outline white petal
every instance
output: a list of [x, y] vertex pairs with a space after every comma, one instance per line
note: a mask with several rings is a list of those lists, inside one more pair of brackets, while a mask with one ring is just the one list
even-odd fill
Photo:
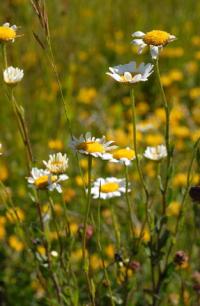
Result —
[[152, 59], [157, 59], [159, 55], [159, 47], [157, 46], [151, 46], [150, 49], [150, 51]]
[[130, 36], [135, 37], [142, 37], [146, 34], [141, 31], [137, 31], [135, 32]]

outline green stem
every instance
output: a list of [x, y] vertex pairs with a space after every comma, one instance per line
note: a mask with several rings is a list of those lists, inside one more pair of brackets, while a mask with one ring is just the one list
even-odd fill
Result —
[[133, 147], [135, 152], [135, 156], [136, 162], [137, 171], [139, 175], [140, 182], [143, 188], [145, 195], [145, 218], [141, 228], [141, 230], [138, 241], [138, 248], [143, 236], [143, 233], [146, 223], [148, 223], [150, 229], [148, 214], [149, 204], [149, 193], [146, 185], [141, 167], [139, 158], [138, 154], [137, 145], [137, 139], [136, 120], [135, 99], [134, 96], [134, 90], [135, 89], [131, 88], [131, 95], [132, 117], [133, 135]]
[[95, 299], [93, 290], [92, 285], [92, 279], [90, 279], [89, 272], [89, 260], [87, 256], [86, 255], [86, 241], [87, 225], [89, 217], [90, 212], [91, 200], [91, 182], [92, 162], [92, 156], [90, 155], [88, 155], [88, 185], [87, 200], [85, 216], [84, 220], [83, 231], [82, 247], [83, 265], [83, 270], [84, 270], [87, 282], [91, 300], [92, 306], [95, 306]]
[[119, 225], [116, 214], [115, 213], [115, 209], [113, 208], [113, 204], [110, 200], [110, 205], [112, 218], [112, 222], [114, 230], [116, 242], [118, 250], [120, 250], [121, 243], [120, 234]]
[[6, 43], [3, 43], [2, 46], [2, 50], [3, 56], [4, 64], [5, 70], [8, 66], [7, 55], [6, 47]]
[[134, 234], [134, 224], [132, 216], [132, 209], [129, 198], [128, 193], [129, 182], [128, 177], [128, 167], [124, 164], [125, 171], [126, 185], [126, 190], [125, 192], [126, 200], [128, 207], [128, 209], [130, 221], [131, 232], [133, 236]]
[[51, 279], [55, 289], [56, 295], [59, 305], [63, 306], [62, 296], [62, 292], [61, 288], [57, 279], [57, 277], [52, 268], [51, 257], [49, 249], [49, 244], [45, 234], [45, 225], [43, 219], [39, 197], [38, 192], [36, 189], [34, 194], [35, 196], [35, 202], [39, 218], [42, 235], [43, 243], [45, 250], [46, 255], [48, 264], [48, 268]]
[[138, 153], [137, 144], [137, 139], [136, 122], [136, 116], [135, 105], [134, 90], [135, 89], [131, 88], [131, 97], [132, 105], [132, 117], [133, 135], [133, 146], [135, 153], [136, 162], [137, 170], [139, 175], [140, 181], [143, 187], [146, 197], [146, 203], [148, 203], [148, 201], [149, 195], [148, 190], [145, 183], [144, 178], [140, 164]]
[[164, 90], [162, 85], [159, 67], [159, 63], [157, 58], [155, 61], [156, 72], [163, 101], [164, 105], [165, 115], [166, 119], [165, 132], [165, 141], [167, 152], [167, 156], [166, 173], [166, 177], [164, 186], [162, 190], [161, 191], [162, 195], [163, 209], [163, 215], [164, 215], [166, 211], [167, 201], [166, 199], [170, 175], [171, 161], [170, 139], [170, 111], [169, 107]]
[[101, 244], [101, 215], [100, 210], [101, 212], [101, 205], [100, 200], [99, 198], [98, 209], [98, 216], [97, 233], [97, 242], [99, 249], [103, 265], [104, 274], [105, 276], [105, 280], [106, 280], [109, 292], [111, 304], [112, 306], [116, 306], [115, 305], [114, 301], [112, 297], [113, 296], [112, 291], [110, 280], [108, 275], [107, 268], [106, 268], [104, 259], [103, 250]]
[[18, 124], [18, 128], [24, 145], [26, 150], [27, 155], [28, 167], [29, 171], [31, 169], [32, 161], [33, 163], [33, 158], [31, 146], [27, 127], [21, 110], [17, 103], [16, 98], [15, 100], [13, 89], [11, 89], [11, 99], [14, 113]]

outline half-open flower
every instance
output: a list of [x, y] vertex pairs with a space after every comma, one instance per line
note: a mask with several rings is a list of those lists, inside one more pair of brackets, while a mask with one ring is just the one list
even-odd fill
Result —
[[19, 69], [20, 68], [15, 68], [11, 66], [9, 67], [8, 68], [4, 70], [3, 74], [4, 80], [5, 83], [12, 86], [15, 85], [20, 82], [23, 78], [24, 74], [23, 70]]
[[144, 156], [148, 159], [155, 161], [158, 161], [166, 157], [167, 155], [167, 150], [165, 145], [157, 145], [159, 146], [151, 147], [147, 147], [144, 153]]
[[114, 79], [119, 82], [126, 83], [136, 83], [142, 81], [147, 81], [149, 76], [153, 73], [153, 65], [149, 63], [145, 65], [146, 64], [142, 63], [137, 67], [137, 66], [136, 62], [133, 61], [129, 63], [124, 65], [121, 65], [113, 67], [109, 67], [110, 72], [105, 73], [110, 76]]
[[109, 152], [117, 147], [112, 145], [114, 141], [108, 141], [107, 143], [105, 136], [101, 138], [96, 138], [92, 136], [90, 132], [87, 132], [85, 136], [81, 135], [79, 139], [75, 137], [74, 136], [69, 145], [75, 152], [78, 152], [86, 155], [90, 155], [95, 157], [99, 157], [106, 160], [111, 158], [111, 154]]
[[167, 32], [159, 30], [152, 30], [152, 31], [145, 33], [138, 31], [134, 32], [132, 35], [134, 38], [132, 42], [134, 44], [138, 46], [138, 53], [140, 54], [146, 46], [149, 46], [150, 48], [150, 52], [153, 59], [157, 59], [159, 55], [160, 50], [169, 43], [175, 40], [177, 38], [174, 36]]
[[17, 26], [16, 25], [10, 26], [10, 24], [8, 23], [6, 23], [1, 26], [0, 27], [0, 42], [6, 42], [10, 41], [14, 42], [14, 41], [17, 36], [17, 32], [16, 34], [17, 28]]
[[61, 185], [59, 183], [68, 179], [68, 176], [63, 174], [59, 175], [54, 175], [47, 170], [35, 168], [34, 166], [31, 171], [31, 176], [27, 178], [29, 184], [30, 184], [37, 189], [47, 189], [50, 191], [52, 191], [56, 189], [60, 194], [62, 191]]
[[124, 165], [129, 166], [131, 163], [135, 158], [135, 151], [127, 147], [128, 148], [123, 148], [114, 150], [112, 153], [112, 159], [111, 157], [110, 162], [117, 163], [126, 164]]
[[43, 161], [44, 165], [46, 166], [47, 170], [53, 174], [63, 174], [66, 170], [68, 166], [68, 159], [66, 154], [63, 154], [63, 156], [60, 152], [55, 154], [49, 155], [49, 160], [47, 161]]
[[92, 187], [91, 189], [91, 193], [94, 199], [99, 199], [97, 198], [105, 199], [109, 199], [115, 197], [120, 197], [121, 195], [122, 194], [126, 192], [126, 184], [125, 179], [118, 179], [114, 177], [111, 177], [107, 178], [99, 178], [94, 182]]

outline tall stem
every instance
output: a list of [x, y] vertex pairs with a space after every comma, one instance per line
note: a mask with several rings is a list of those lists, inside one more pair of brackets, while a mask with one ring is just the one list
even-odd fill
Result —
[[139, 175], [140, 181], [143, 187], [145, 193], [146, 199], [146, 204], [148, 201], [149, 195], [148, 190], [145, 183], [144, 178], [140, 164], [138, 153], [137, 144], [137, 139], [136, 122], [136, 116], [135, 105], [134, 90], [135, 89], [131, 88], [131, 99], [132, 105], [131, 103], [132, 109], [132, 117], [133, 135], [133, 146], [135, 153], [136, 162], [137, 170]]
[[86, 241], [87, 225], [89, 217], [91, 200], [91, 181], [92, 163], [92, 156], [90, 155], [88, 155], [88, 186], [87, 199], [85, 216], [84, 221], [83, 230], [82, 249], [83, 263], [83, 267], [85, 274], [87, 282], [91, 300], [92, 306], [95, 306], [95, 301], [93, 289], [92, 285], [92, 281], [89, 276], [89, 261], [87, 256], [86, 255]]
[[126, 193], [125, 191], [126, 200], [128, 207], [129, 216], [130, 220], [131, 233], [133, 236], [134, 232], [134, 224], [132, 216], [132, 209], [129, 198], [128, 193], [129, 182], [128, 177], [128, 167], [124, 164], [125, 171], [126, 185]]
[[[109, 277], [105, 263], [104, 259], [103, 250], [101, 244], [101, 206], [100, 201], [99, 199], [98, 208], [98, 215], [97, 238], [97, 242], [99, 249], [102, 261], [104, 273], [108, 288], [110, 297], [111, 305], [114, 306], [115, 306], [115, 303], [112, 296], [113, 296], [112, 291], [111, 285]], [[99, 192], [100, 194], [100, 189]], [[100, 188], [101, 190], [101, 187]]]
[[162, 85], [159, 68], [159, 63], [157, 58], [155, 61], [156, 72], [163, 101], [164, 105], [165, 115], [166, 120], [165, 131], [165, 141], [167, 152], [167, 158], [166, 173], [166, 177], [163, 189], [161, 189], [163, 206], [163, 215], [164, 215], [166, 211], [167, 199], [166, 201], [168, 187], [170, 175], [171, 156], [170, 143], [170, 111], [167, 99]]

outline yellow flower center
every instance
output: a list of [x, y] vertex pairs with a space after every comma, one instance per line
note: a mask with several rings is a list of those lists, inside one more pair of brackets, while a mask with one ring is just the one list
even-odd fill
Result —
[[11, 28], [6, 27], [2, 26], [0, 26], [0, 41], [7, 41], [15, 39], [16, 35], [16, 31]]
[[169, 42], [170, 34], [164, 31], [157, 30], [153, 30], [151, 31], [146, 33], [143, 39], [146, 44], [149, 45], [159, 46], [160, 45], [164, 46], [165, 45]]
[[113, 158], [118, 159], [118, 160], [122, 158], [127, 158], [129, 160], [133, 159], [135, 156], [135, 152], [133, 150], [129, 149], [118, 149], [120, 150], [116, 150], [113, 154]]
[[52, 167], [53, 166], [60, 167], [64, 164], [63, 163], [62, 161], [55, 161], [51, 162]]
[[104, 146], [101, 144], [97, 142], [83, 142], [77, 145], [77, 147], [78, 150], [83, 150], [89, 153], [96, 153], [96, 152], [100, 153], [104, 153], [105, 151]]
[[35, 181], [35, 185], [37, 188], [41, 188], [40, 189], [45, 187], [48, 186], [49, 182], [53, 182], [52, 183], [56, 181], [57, 180], [57, 176], [54, 176], [56, 175], [50, 177], [47, 175], [43, 175], [45, 176], [42, 176], [36, 179]]
[[111, 183], [106, 183], [101, 186], [101, 192], [106, 193], [108, 193], [116, 191], [119, 189], [119, 184], [114, 182], [109, 182]]

